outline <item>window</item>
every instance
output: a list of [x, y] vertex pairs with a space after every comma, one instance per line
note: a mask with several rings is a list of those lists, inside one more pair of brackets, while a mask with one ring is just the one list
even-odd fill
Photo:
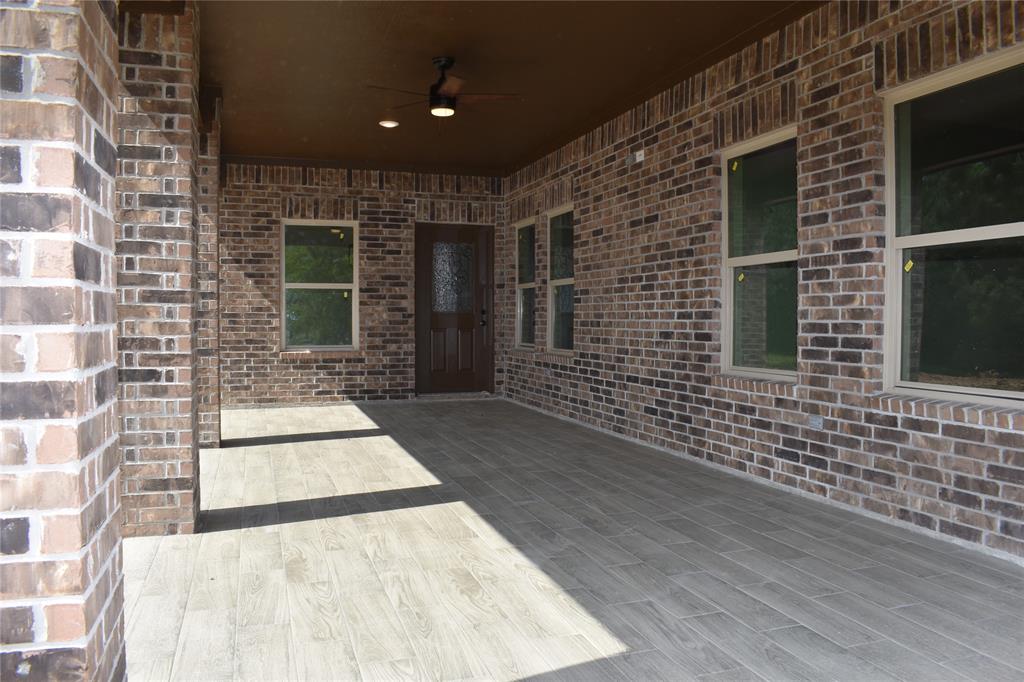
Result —
[[887, 383], [903, 388], [996, 398], [1024, 399], [1024, 352], [1020, 351], [1024, 330], [1024, 65], [1018, 52], [1016, 65], [966, 81], [975, 71], [938, 77], [890, 97], [888, 114], [890, 207], [887, 270]]
[[353, 348], [357, 346], [358, 290], [355, 284], [357, 277], [357, 254], [358, 226], [354, 223], [309, 222], [305, 223], [286, 223], [283, 228], [283, 272], [282, 311], [283, 347], [288, 349], [305, 348]]
[[797, 365], [797, 179], [795, 130], [787, 129], [729, 149], [723, 153], [724, 234], [723, 323], [723, 369], [728, 372], [767, 378], [794, 378]]
[[549, 285], [548, 289], [549, 331], [549, 347], [556, 350], [573, 350], [574, 304], [574, 288], [573, 213], [571, 209], [563, 210], [549, 214]]
[[533, 223], [520, 225], [516, 230], [517, 238], [517, 303], [516, 326], [516, 345], [531, 347], [535, 344], [536, 281], [536, 256], [535, 252], [536, 236], [536, 227]]

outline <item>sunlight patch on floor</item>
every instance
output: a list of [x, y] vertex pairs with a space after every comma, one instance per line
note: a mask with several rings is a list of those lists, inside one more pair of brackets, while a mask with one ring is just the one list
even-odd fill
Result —
[[[546, 558], [530, 555], [486, 519], [487, 507], [466, 501], [390, 435], [332, 439], [202, 451], [201, 471], [204, 508], [244, 516], [247, 510], [266, 508], [253, 526], [194, 535], [127, 539], [124, 545], [129, 679], [457, 679], [521, 679], [626, 653], [628, 648], [562, 586], [575, 583]], [[373, 420], [345, 408], [301, 410], [250, 410], [225, 413], [225, 430], [237, 438], [376, 427]]]

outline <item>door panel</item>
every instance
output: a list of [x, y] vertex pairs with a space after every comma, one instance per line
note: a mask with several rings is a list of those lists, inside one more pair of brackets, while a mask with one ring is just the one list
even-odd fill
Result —
[[457, 331], [459, 336], [458, 351], [458, 370], [462, 372], [466, 371], [473, 372], [475, 367], [474, 330], [467, 330], [461, 329]]
[[447, 335], [445, 329], [432, 329], [430, 334], [431, 340], [431, 347], [430, 351], [431, 361], [431, 371], [444, 371], [446, 366], [446, 341]]
[[417, 393], [492, 390], [493, 338], [489, 322], [491, 299], [492, 230], [488, 227], [474, 227], [421, 224], [416, 226], [416, 265]]

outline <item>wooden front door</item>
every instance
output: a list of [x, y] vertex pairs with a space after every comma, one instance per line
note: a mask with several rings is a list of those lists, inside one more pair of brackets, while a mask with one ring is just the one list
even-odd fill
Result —
[[416, 232], [416, 393], [493, 391], [492, 278], [492, 228], [484, 226], [459, 226], [417, 224]]

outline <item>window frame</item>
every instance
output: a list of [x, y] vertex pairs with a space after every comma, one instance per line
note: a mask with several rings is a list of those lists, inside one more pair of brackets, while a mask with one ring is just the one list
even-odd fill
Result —
[[[359, 222], [349, 220], [328, 220], [282, 219], [279, 242], [280, 260], [280, 345], [282, 351], [297, 352], [335, 351], [340, 350], [359, 350]], [[353, 243], [353, 270], [351, 283], [288, 283], [286, 275], [286, 260], [285, 255], [286, 231], [289, 226], [299, 227], [338, 228], [351, 228]], [[348, 290], [352, 292], [352, 343], [348, 345], [289, 345], [287, 337], [287, 320], [286, 297], [288, 289]]]
[[897, 192], [896, 105], [969, 82], [1007, 68], [1024, 64], [1024, 48], [1018, 47], [976, 59], [972, 61], [888, 90], [882, 94], [884, 107], [885, 244], [884, 267], [883, 387], [886, 392], [922, 397], [1021, 408], [1024, 392], [930, 383], [902, 380], [903, 323], [903, 283], [902, 250], [914, 248], [978, 242], [1004, 238], [1024, 236], [1024, 221], [1020, 222], [902, 236], [897, 234]]
[[[547, 305], [546, 346], [548, 351], [563, 354], [574, 354], [576, 345], [575, 324], [575, 300], [573, 311], [573, 348], [558, 348], [554, 346], [555, 324], [555, 316], [553, 312], [555, 290], [557, 286], [573, 285], [575, 298], [575, 282], [576, 242], [574, 205], [569, 203], [552, 208], [545, 212], [548, 260], [547, 265]], [[553, 257], [553, 241], [551, 237], [551, 225], [552, 219], [568, 213], [573, 213], [572, 225], [573, 247], [573, 277], [557, 279], [552, 279]]]
[[[536, 348], [536, 314], [534, 319], [534, 343], [526, 343], [522, 342], [522, 332], [519, 322], [521, 314], [521, 290], [528, 289], [534, 290], [535, 309], [536, 313], [536, 292], [538, 284], [537, 261], [537, 226], [539, 221], [535, 218], [528, 218], [514, 224], [516, 263], [516, 292], [514, 325], [515, 329], [515, 347], [532, 350]], [[532, 282], [525, 283], [519, 281], [519, 235], [521, 230], [530, 227], [534, 227], [534, 243], [533, 247], [534, 265], [534, 277]]]
[[[755, 379], [796, 382], [798, 370], [780, 370], [750, 367], [734, 364], [733, 360], [735, 281], [735, 270], [739, 268], [780, 263], [798, 263], [799, 241], [799, 194], [797, 198], [797, 224], [793, 226], [797, 233], [797, 249], [733, 257], [729, 257], [729, 212], [728, 165], [730, 160], [785, 142], [798, 139], [797, 126], [793, 124], [724, 148], [720, 152], [721, 183], [720, 187], [722, 262], [721, 373], [729, 375]], [[798, 328], [797, 345], [797, 360], [799, 364], [799, 332]], [[798, 279], [797, 310], [799, 314], [799, 283]], [[798, 168], [794, 168], [794, 173], [798, 174]]]

